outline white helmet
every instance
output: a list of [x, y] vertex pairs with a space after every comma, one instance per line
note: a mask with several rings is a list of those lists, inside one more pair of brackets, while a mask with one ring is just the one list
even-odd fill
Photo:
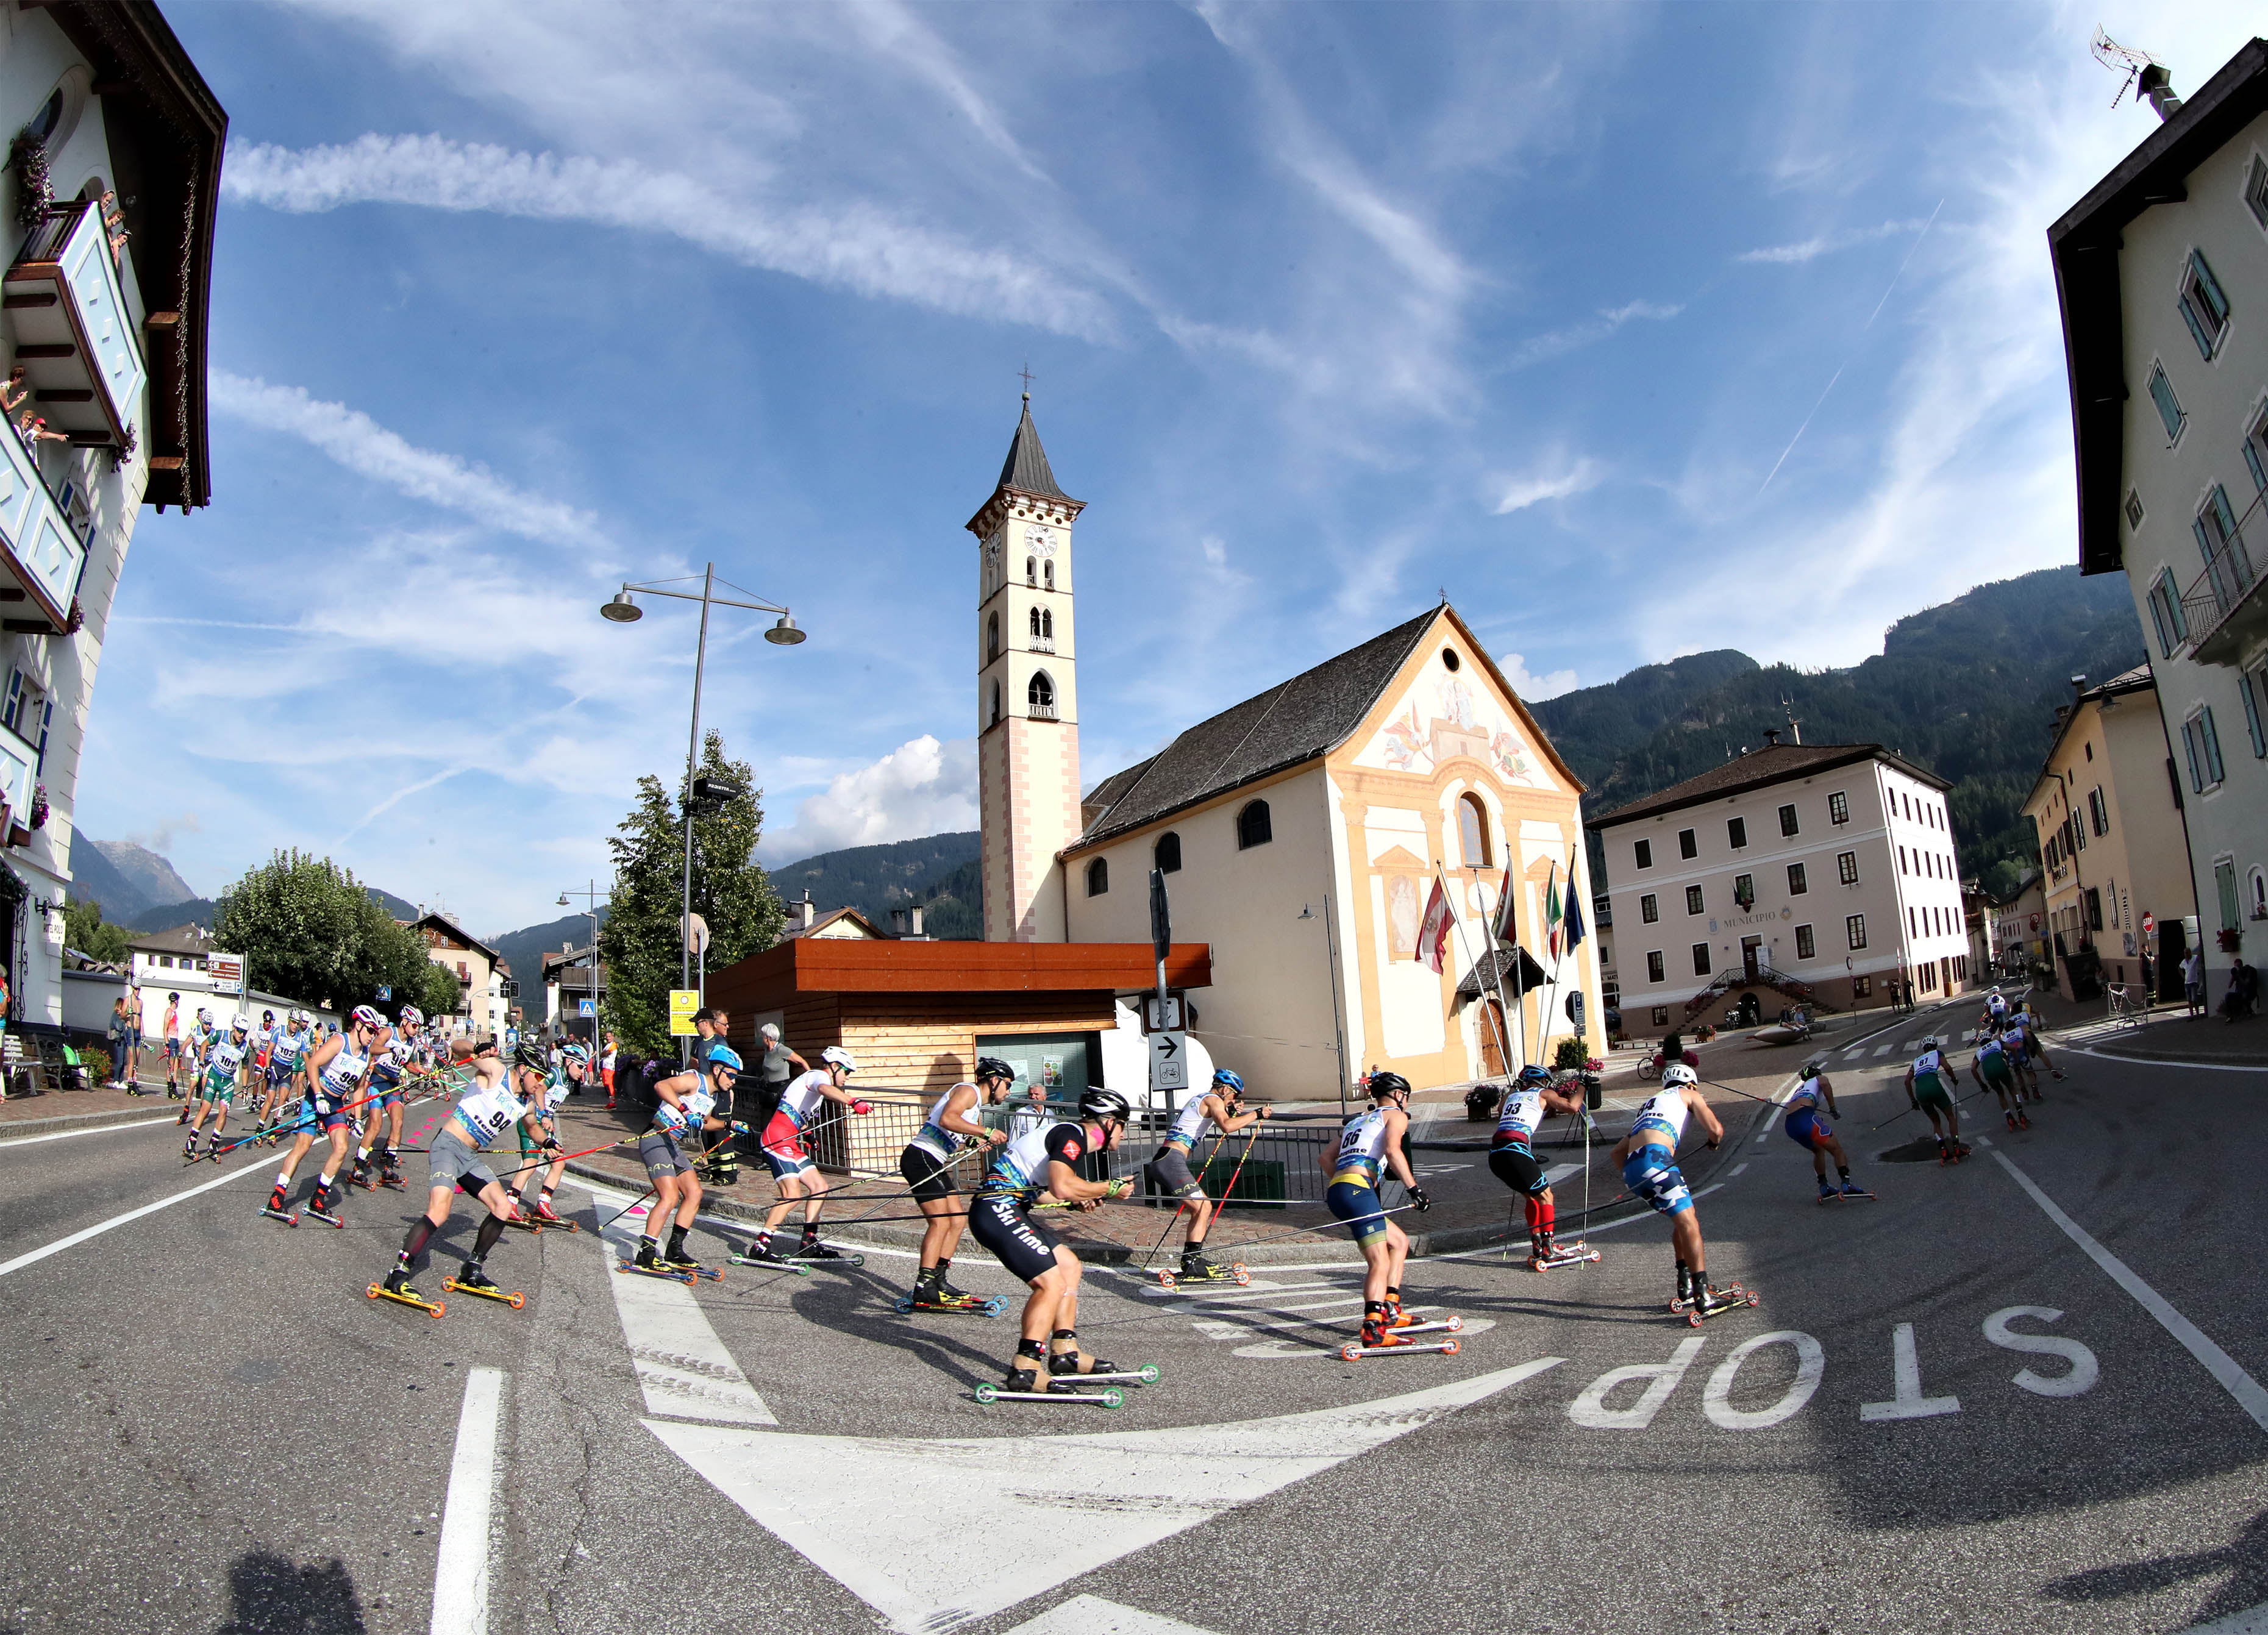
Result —
[[833, 1066], [838, 1066], [847, 1072], [857, 1072], [857, 1064], [850, 1053], [838, 1046], [828, 1046], [821, 1052], [821, 1061]]
[[1690, 1086], [1697, 1083], [1697, 1075], [1691, 1067], [1683, 1063], [1675, 1063], [1668, 1067], [1663, 1073], [1662, 1082], [1665, 1088]]
[[239, 1012], [232, 1014], [230, 1020], [229, 1027], [231, 1032], [249, 1032], [251, 1025], [245, 1013]]
[[421, 1011], [414, 1005], [405, 1005], [401, 1009], [398, 1019], [404, 1027], [415, 1027], [422, 1024], [424, 1019]]

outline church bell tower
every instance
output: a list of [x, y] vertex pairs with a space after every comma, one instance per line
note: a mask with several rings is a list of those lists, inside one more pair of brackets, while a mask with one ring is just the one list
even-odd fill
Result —
[[979, 541], [980, 579], [977, 628], [980, 794], [984, 933], [987, 941], [1062, 941], [1068, 936], [1059, 853], [1082, 831], [1073, 618], [1072, 530], [1084, 503], [1066, 496], [1056, 482], [1033, 421], [1026, 392], [1022, 414], [993, 493], [966, 526]]

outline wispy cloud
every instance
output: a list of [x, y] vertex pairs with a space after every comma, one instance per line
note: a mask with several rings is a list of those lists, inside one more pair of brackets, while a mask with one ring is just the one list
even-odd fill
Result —
[[1741, 263], [1800, 264], [1823, 255], [1863, 244], [1926, 230], [1927, 218], [1887, 221], [1872, 227], [1852, 229], [1822, 234], [1799, 243], [1748, 250], [1733, 258]]
[[977, 827], [976, 745], [974, 740], [943, 740], [926, 733], [902, 745], [872, 763], [834, 776], [824, 790], [803, 799], [792, 825], [767, 833], [762, 846], [762, 857], [777, 865], [842, 847], [870, 844]]
[[600, 547], [606, 540], [591, 514], [522, 490], [483, 468], [451, 454], [417, 447], [356, 409], [313, 397], [303, 389], [214, 370], [209, 379], [212, 405], [220, 411], [256, 425], [304, 439], [347, 468], [487, 525], [531, 540]]
[[1544, 502], [1569, 497], [1594, 489], [1604, 477], [1604, 468], [1587, 457], [1569, 461], [1557, 460], [1522, 476], [1500, 480], [1491, 513], [1499, 516], [1511, 514]]
[[321, 212], [359, 203], [379, 203], [598, 225], [630, 232], [666, 232], [751, 267], [959, 314], [1006, 318], [1067, 335], [1100, 339], [1112, 329], [1110, 312], [1101, 296], [1064, 282], [1043, 257], [970, 247], [860, 201], [827, 209], [771, 207], [728, 195], [686, 176], [621, 160], [527, 152], [433, 135], [386, 136], [372, 132], [350, 144], [293, 150], [264, 144], [230, 150], [223, 191], [230, 199], [293, 212]]
[[1518, 696], [1527, 702], [1541, 702], [1574, 689], [1579, 684], [1577, 674], [1573, 668], [1563, 668], [1538, 676], [1528, 670], [1523, 655], [1518, 652], [1507, 652], [1498, 656], [1498, 665]]
[[1635, 299], [1621, 307], [1601, 309], [1594, 317], [1532, 337], [1514, 349], [1508, 365], [1514, 371], [1559, 357], [1609, 338], [1632, 320], [1668, 321], [1683, 312], [1683, 304], [1661, 304]]

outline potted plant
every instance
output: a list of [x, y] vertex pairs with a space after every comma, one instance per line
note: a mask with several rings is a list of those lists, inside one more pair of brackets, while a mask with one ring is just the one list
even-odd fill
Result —
[[2224, 927], [2218, 932], [2218, 945], [2221, 952], [2234, 954], [2242, 951], [2242, 930], [2236, 927]]

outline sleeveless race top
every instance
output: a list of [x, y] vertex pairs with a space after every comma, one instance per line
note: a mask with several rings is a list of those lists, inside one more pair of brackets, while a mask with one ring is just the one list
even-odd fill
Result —
[[949, 1102], [961, 1088], [975, 1086], [963, 1083], [954, 1085], [934, 1102], [924, 1123], [910, 1144], [941, 1160], [951, 1160], [963, 1138], [944, 1126], [943, 1120]]
[[1809, 1108], [1816, 1108], [1822, 1099], [1818, 1076], [1815, 1074], [1803, 1079], [1789, 1101], [1788, 1110], [1793, 1111]]
[[1350, 1181], [1374, 1188], [1378, 1184], [1387, 1136], [1385, 1109], [1374, 1108], [1351, 1120], [1344, 1126], [1332, 1182]]
[[1683, 1138], [1689, 1107], [1680, 1088], [1672, 1087], [1657, 1093], [1639, 1107], [1632, 1128], [1632, 1135], [1666, 1135], [1673, 1153]]
[[1204, 1111], [1206, 1096], [1201, 1095], [1192, 1099], [1181, 1108], [1164, 1138], [1163, 1145], [1178, 1146], [1187, 1152], [1204, 1138], [1212, 1126], [1212, 1120]]
[[788, 1115], [799, 1131], [806, 1127], [824, 1099], [824, 1091], [832, 1087], [832, 1081], [825, 1069], [814, 1069], [796, 1079], [782, 1094], [777, 1109]]
[[460, 1096], [453, 1111], [464, 1134], [477, 1151], [525, 1117], [527, 1108], [512, 1090], [509, 1071], [495, 1086], [476, 1086]]
[[246, 1052], [225, 1036], [215, 1044], [206, 1066], [207, 1078], [216, 1084], [233, 1081]]
[[1911, 1064], [1917, 1089], [1939, 1089], [1943, 1087], [1939, 1076], [1944, 1068], [1943, 1057], [1937, 1049], [1925, 1050]]
[[1541, 1090], [1513, 1091], [1506, 1095], [1491, 1145], [1496, 1146], [1513, 1145], [1528, 1146], [1535, 1130], [1545, 1113]]
[[342, 1035], [342, 1049], [322, 1068], [321, 1078], [323, 1088], [335, 1098], [343, 1101], [351, 1098], [359, 1086], [369, 1065], [368, 1057], [356, 1054], [351, 1041], [345, 1041]]
[[[1049, 1160], [1049, 1143], [1055, 1131], [1073, 1121], [1035, 1121], [995, 1153], [980, 1191], [990, 1195], [1014, 1194], [1028, 1204], [1045, 1183]], [[1083, 1130], [1079, 1140], [1084, 1146]]]

